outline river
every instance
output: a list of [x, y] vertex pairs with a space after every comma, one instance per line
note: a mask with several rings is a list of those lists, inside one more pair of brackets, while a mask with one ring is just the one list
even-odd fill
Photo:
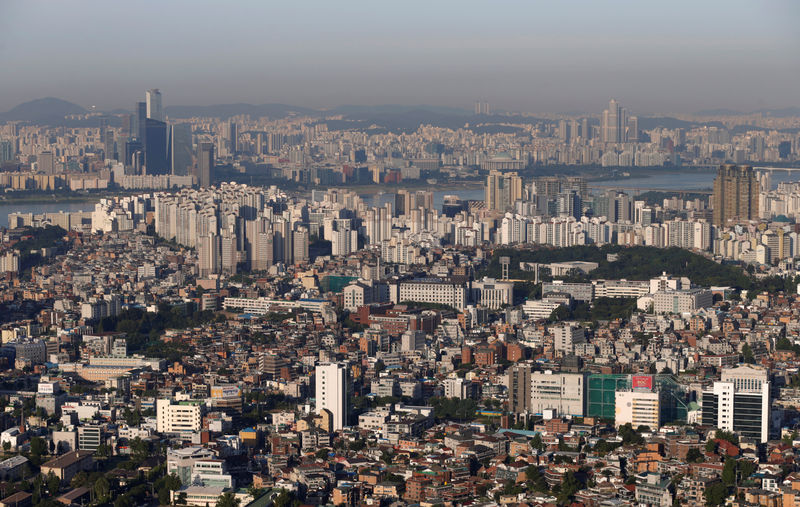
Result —
[[[687, 172], [674, 172], [654, 173], [650, 176], [637, 177], [609, 180], [597, 180], [588, 182], [590, 187], [619, 188], [629, 190], [688, 191], [712, 191], [716, 171], [702, 172]], [[785, 182], [800, 181], [800, 171], [773, 170], [771, 179], [772, 189], [777, 188], [778, 183]]]
[[40, 202], [34, 201], [12, 202], [4, 202], [0, 201], [0, 227], [8, 227], [8, 215], [15, 212], [40, 214], [43, 213], [56, 213], [62, 211], [66, 212], [89, 211], [93, 211], [97, 199], [91, 199], [84, 201], [70, 201], [58, 202], [46, 201]]

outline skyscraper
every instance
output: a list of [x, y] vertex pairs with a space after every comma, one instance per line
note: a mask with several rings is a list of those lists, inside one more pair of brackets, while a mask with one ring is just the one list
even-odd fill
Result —
[[[609, 103], [608, 109], [603, 111], [601, 123], [601, 141], [605, 143], [621, 143], [627, 141], [626, 134], [628, 127], [627, 111], [623, 108], [612, 98]], [[638, 129], [638, 120], [635, 127]]]
[[223, 125], [223, 139], [225, 146], [227, 150], [227, 154], [233, 156], [238, 150], [238, 131], [236, 122], [229, 121]]
[[485, 202], [488, 209], [500, 211], [504, 211], [513, 206], [516, 201], [522, 199], [522, 178], [515, 172], [509, 172], [505, 173], [492, 170], [488, 176], [485, 188]]
[[145, 135], [144, 139], [145, 163], [147, 174], [151, 175], [168, 174], [170, 171], [167, 154], [167, 126], [165, 122], [147, 118], [145, 121]]
[[332, 430], [337, 431], [348, 425], [348, 393], [347, 370], [345, 365], [338, 363], [321, 363], [315, 368], [316, 404], [316, 411], [320, 414], [324, 409], [331, 414]]
[[146, 131], [147, 107], [145, 102], [137, 102], [135, 109], [135, 128], [131, 135], [135, 136], [143, 145], [145, 139]]
[[152, 119], [164, 122], [165, 118], [162, 106], [162, 97], [159, 89], [151, 89], [146, 92], [146, 117]]
[[171, 174], [179, 176], [189, 175], [189, 171], [193, 164], [192, 137], [191, 125], [187, 123], [170, 125], [169, 148], [168, 146]]
[[713, 225], [722, 226], [726, 225], [730, 222], [756, 220], [759, 215], [759, 184], [757, 176], [752, 167], [744, 165], [723, 164], [719, 168], [714, 182], [713, 205]]
[[214, 147], [213, 143], [207, 142], [198, 143], [197, 154], [196, 175], [199, 187], [210, 187], [213, 178], [214, 156]]

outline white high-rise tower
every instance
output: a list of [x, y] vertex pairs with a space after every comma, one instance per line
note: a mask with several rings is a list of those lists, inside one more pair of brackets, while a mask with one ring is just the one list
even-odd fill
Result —
[[329, 411], [332, 419], [332, 427], [334, 431], [340, 430], [347, 425], [348, 406], [347, 401], [347, 373], [346, 366], [340, 363], [321, 363], [315, 368], [316, 382], [316, 410], [319, 414], [323, 410]]

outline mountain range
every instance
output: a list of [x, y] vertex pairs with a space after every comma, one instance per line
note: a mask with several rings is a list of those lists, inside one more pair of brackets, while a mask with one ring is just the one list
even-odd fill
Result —
[[[165, 111], [169, 118], [212, 117], [225, 119], [245, 114], [255, 118], [262, 117], [281, 118], [293, 115], [322, 116], [340, 115], [345, 119], [334, 128], [345, 128], [377, 126], [384, 129], [399, 131], [411, 131], [424, 124], [453, 128], [463, 127], [467, 122], [472, 125], [509, 122], [522, 123], [535, 123], [542, 120], [531, 117], [497, 115], [475, 116], [470, 110], [455, 108], [425, 105], [408, 106], [395, 104], [368, 106], [344, 105], [329, 109], [318, 109], [275, 103], [259, 104], [233, 103], [202, 106], [166, 106]], [[45, 125], [88, 126], [97, 125], [97, 116], [86, 120], [66, 120], [67, 116], [89, 113], [87, 108], [58, 98], [48, 97], [23, 103], [6, 112], [0, 114], [0, 122], [19, 121]], [[649, 117], [643, 116], [639, 118], [640, 128], [645, 130], [660, 126], [668, 128], [690, 128], [698, 123], [667, 117]], [[752, 112], [778, 117], [800, 116], [800, 107], [792, 107], [780, 109], [764, 109]], [[727, 109], [699, 111], [698, 115], [719, 116], [750, 114]], [[119, 123], [117, 115], [131, 112], [119, 109], [105, 112], [109, 126]]]

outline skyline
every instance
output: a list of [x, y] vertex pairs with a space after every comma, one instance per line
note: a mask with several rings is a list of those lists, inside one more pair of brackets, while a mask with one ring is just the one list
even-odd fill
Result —
[[[422, 104], [469, 109], [476, 99], [491, 102], [492, 109], [548, 113], [595, 111], [612, 96], [641, 114], [686, 113], [722, 108], [744, 111], [799, 106], [800, 101], [792, 85], [800, 76], [797, 60], [800, 38], [790, 23], [800, 15], [800, 7], [784, 0], [761, 4], [711, 2], [688, 9], [688, 2], [680, 2], [670, 11], [622, 2], [560, 6], [505, 2], [488, 12], [476, 3], [443, 3], [399, 9], [360, 2], [309, 6], [237, 4], [243, 14], [231, 16], [231, 7], [201, 2], [145, 3], [129, 6], [87, 1], [67, 5], [48, 4], [48, 19], [39, 18], [41, 2], [6, 2], [0, 26], [0, 53], [14, 72], [0, 101], [0, 111], [30, 100], [50, 96], [101, 109], [131, 108], [131, 100], [141, 100], [141, 90], [157, 87], [165, 91], [164, 106], [233, 103], [280, 103], [324, 109], [343, 105]], [[140, 37], [136, 27], [147, 27], [147, 37]], [[80, 28], [65, 34], [64, 27]]]

